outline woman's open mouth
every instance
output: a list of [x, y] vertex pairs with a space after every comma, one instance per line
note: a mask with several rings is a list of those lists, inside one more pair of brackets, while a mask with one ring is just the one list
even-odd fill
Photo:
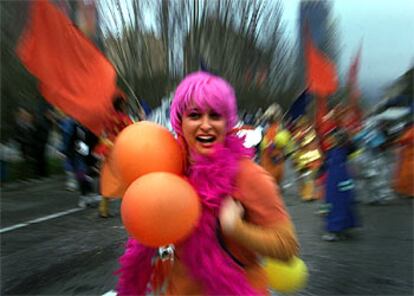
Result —
[[216, 139], [216, 137], [211, 135], [201, 135], [203, 136], [198, 136], [197, 135], [196, 140], [199, 142], [203, 144], [212, 144]]

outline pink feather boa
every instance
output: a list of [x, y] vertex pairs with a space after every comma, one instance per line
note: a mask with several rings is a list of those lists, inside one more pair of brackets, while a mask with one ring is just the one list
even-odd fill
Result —
[[[188, 169], [187, 174], [190, 182], [196, 189], [201, 199], [203, 209], [201, 218], [198, 225], [192, 234], [179, 245], [182, 249], [182, 261], [188, 268], [193, 279], [201, 284], [206, 295], [256, 295], [260, 294], [248, 283], [243, 269], [230, 258], [221, 247], [216, 236], [217, 219], [221, 203], [224, 197], [232, 194], [236, 190], [235, 185], [240, 159], [244, 157], [251, 157], [252, 151], [243, 147], [242, 140], [234, 135], [229, 135], [226, 139], [224, 146], [219, 144], [212, 156], [205, 156], [197, 155], [193, 156], [194, 164]], [[117, 289], [119, 295], [142, 295], [148, 293], [148, 284], [152, 271], [151, 261], [157, 250], [146, 247], [130, 237], [127, 243], [125, 253], [120, 259], [119, 279]]]

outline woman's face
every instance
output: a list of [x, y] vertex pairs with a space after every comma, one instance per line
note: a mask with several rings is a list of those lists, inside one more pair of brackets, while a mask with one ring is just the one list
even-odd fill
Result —
[[226, 135], [226, 120], [222, 115], [213, 110], [209, 109], [204, 112], [194, 106], [190, 106], [183, 115], [182, 120], [182, 129], [184, 138], [191, 149], [202, 155], [208, 155], [212, 153], [214, 146], [218, 143], [223, 143]]

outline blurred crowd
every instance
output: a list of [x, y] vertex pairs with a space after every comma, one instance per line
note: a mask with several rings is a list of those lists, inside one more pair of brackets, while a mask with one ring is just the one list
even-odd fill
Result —
[[[256, 149], [257, 160], [274, 178], [282, 191], [287, 182], [297, 187], [297, 191], [302, 201], [316, 201], [321, 204], [317, 213], [324, 216], [326, 233], [321, 238], [327, 241], [334, 241], [349, 238], [353, 228], [361, 226], [356, 207], [358, 203], [374, 205], [385, 205], [395, 198], [414, 197], [414, 130], [411, 112], [405, 117], [394, 118], [394, 120], [385, 120], [380, 116], [373, 114], [362, 119], [358, 124], [346, 117], [343, 106], [338, 106], [325, 115], [321, 122], [313, 122], [304, 113], [293, 120], [285, 115], [277, 104], [273, 104], [263, 114], [260, 109], [254, 116], [244, 116], [244, 123], [262, 134], [261, 141], [257, 142]], [[285, 161], [290, 161], [296, 172], [295, 180], [284, 180]]]
[[[319, 126], [304, 114], [293, 119], [283, 112], [280, 106], [274, 103], [264, 111], [260, 108], [255, 112], [242, 111], [236, 133], [245, 138], [245, 146], [256, 150], [255, 160], [271, 174], [282, 192], [286, 186], [296, 186], [298, 194], [303, 201], [316, 201], [320, 203], [318, 213], [332, 220], [328, 223], [326, 240], [337, 240], [344, 230], [355, 227], [359, 224], [355, 209], [356, 202], [371, 204], [385, 204], [397, 197], [414, 197], [413, 175], [414, 159], [414, 136], [412, 120], [408, 116], [393, 121], [385, 120], [374, 114], [366, 117], [356, 126], [351, 126], [344, 117], [340, 107], [335, 108], [325, 116], [325, 123]], [[122, 93], [118, 93], [113, 100], [115, 115], [103, 134], [99, 137], [77, 122], [44, 102], [40, 111], [34, 114], [21, 106], [16, 113], [16, 129], [15, 140], [28, 170], [41, 177], [49, 176], [48, 161], [50, 144], [55, 146], [56, 154], [62, 161], [66, 177], [66, 190], [80, 192], [78, 207], [85, 207], [93, 205], [100, 200], [99, 213], [102, 217], [108, 217], [108, 199], [100, 196], [99, 187], [100, 168], [117, 135], [122, 129], [136, 120], [128, 114], [127, 101]], [[148, 115], [147, 120], [157, 122], [172, 131], [169, 119], [171, 96], [162, 99], [162, 104]], [[285, 161], [290, 162], [295, 170], [295, 180], [289, 180], [284, 177]], [[59, 135], [59, 141], [51, 144], [50, 135], [53, 131]], [[344, 225], [335, 225], [340, 219]]]

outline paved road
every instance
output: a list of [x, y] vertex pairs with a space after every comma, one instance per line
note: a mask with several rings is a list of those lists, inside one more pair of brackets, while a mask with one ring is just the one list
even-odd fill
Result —
[[[76, 208], [77, 194], [62, 190], [64, 182], [60, 176], [33, 184], [24, 184], [20, 186], [2, 190], [1, 201], [1, 229], [24, 222], [31, 221], [27, 226], [1, 233], [1, 295], [101, 295], [114, 288], [116, 279], [113, 273], [117, 268], [117, 259], [121, 253], [126, 236], [119, 217], [119, 201], [111, 202], [111, 208], [115, 216], [109, 219], [98, 218], [97, 208], [81, 210], [37, 223], [34, 219], [57, 213], [63, 213]], [[360, 205], [359, 210], [363, 225], [353, 240], [330, 243], [321, 241], [322, 227], [321, 218], [315, 215], [317, 203], [304, 203], [299, 200], [293, 187], [285, 191], [286, 204], [296, 226], [301, 245], [301, 256], [311, 272], [308, 287], [297, 295], [413, 295], [413, 200], [395, 199], [387, 206], [370, 206]]]

